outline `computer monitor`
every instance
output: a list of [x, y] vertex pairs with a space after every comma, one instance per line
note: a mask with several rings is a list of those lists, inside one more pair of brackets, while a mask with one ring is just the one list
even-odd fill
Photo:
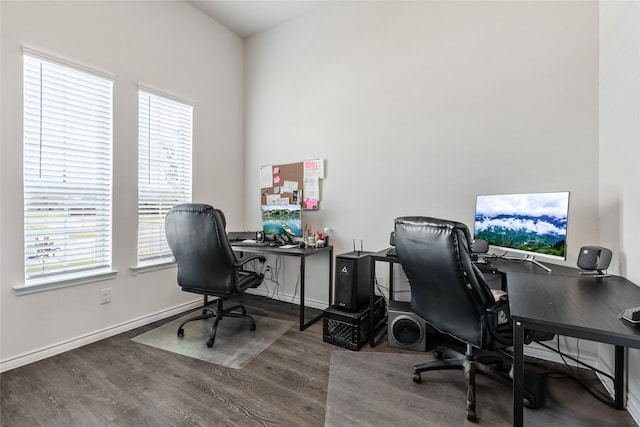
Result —
[[[476, 208], [474, 226], [474, 238], [486, 240], [492, 249], [505, 250], [505, 255], [509, 252], [519, 253], [525, 255], [525, 260], [535, 262], [533, 257], [537, 256], [560, 260], [566, 260], [566, 250], [567, 224], [569, 201], [569, 192], [552, 192], [550, 193], [512, 194], [498, 195], [479, 195], [476, 199]], [[536, 262], [540, 267], [547, 268]]]
[[295, 204], [291, 205], [261, 205], [263, 229], [265, 235], [285, 235], [293, 237], [303, 237], [302, 224], [302, 214], [301, 205]]

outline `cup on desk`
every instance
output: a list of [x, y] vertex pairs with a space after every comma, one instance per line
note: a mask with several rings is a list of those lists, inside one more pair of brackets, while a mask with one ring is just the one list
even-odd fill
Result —
[[316, 245], [316, 241], [315, 236], [308, 236], [307, 239], [307, 246], [310, 247], [315, 247]]

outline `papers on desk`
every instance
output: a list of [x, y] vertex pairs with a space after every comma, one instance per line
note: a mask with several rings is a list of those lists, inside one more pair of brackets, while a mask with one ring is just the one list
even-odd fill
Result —
[[242, 241], [244, 243], [256, 243], [258, 242], [254, 239], [247, 239]]
[[287, 244], [289, 245], [285, 245], [279, 246], [280, 248], [285, 249], [294, 248], [298, 246], [293, 244]]

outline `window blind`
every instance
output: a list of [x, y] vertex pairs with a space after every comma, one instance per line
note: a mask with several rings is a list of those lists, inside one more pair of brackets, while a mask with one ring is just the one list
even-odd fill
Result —
[[50, 278], [62, 280], [68, 276], [111, 267], [112, 151], [112, 81], [85, 71], [25, 53], [24, 58], [24, 183], [25, 284], [31, 284], [39, 279]]
[[165, 235], [164, 224], [166, 213], [175, 205], [179, 203], [190, 202], [192, 197], [192, 117], [193, 109], [190, 105], [140, 89], [139, 99], [138, 182], [138, 264], [161, 262], [172, 257]]

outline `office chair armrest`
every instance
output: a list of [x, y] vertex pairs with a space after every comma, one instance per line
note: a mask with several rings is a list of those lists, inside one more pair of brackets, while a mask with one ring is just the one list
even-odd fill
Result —
[[512, 335], [504, 332], [500, 332], [499, 325], [505, 326], [510, 324], [511, 322], [508, 299], [506, 295], [503, 295], [494, 303], [485, 309], [487, 313], [489, 313], [487, 320], [487, 326], [491, 335], [495, 340], [503, 345], [512, 345]]
[[250, 261], [257, 260], [263, 265], [266, 261], [266, 256], [262, 255], [255, 254], [255, 255], [246, 256], [239, 259], [234, 262], [234, 267], [239, 268], [241, 267]]
[[508, 299], [506, 294], [499, 297], [499, 299], [485, 309], [488, 312], [497, 315], [501, 312], [505, 313], [505, 314], [509, 319], [510, 317], [509, 304]]

